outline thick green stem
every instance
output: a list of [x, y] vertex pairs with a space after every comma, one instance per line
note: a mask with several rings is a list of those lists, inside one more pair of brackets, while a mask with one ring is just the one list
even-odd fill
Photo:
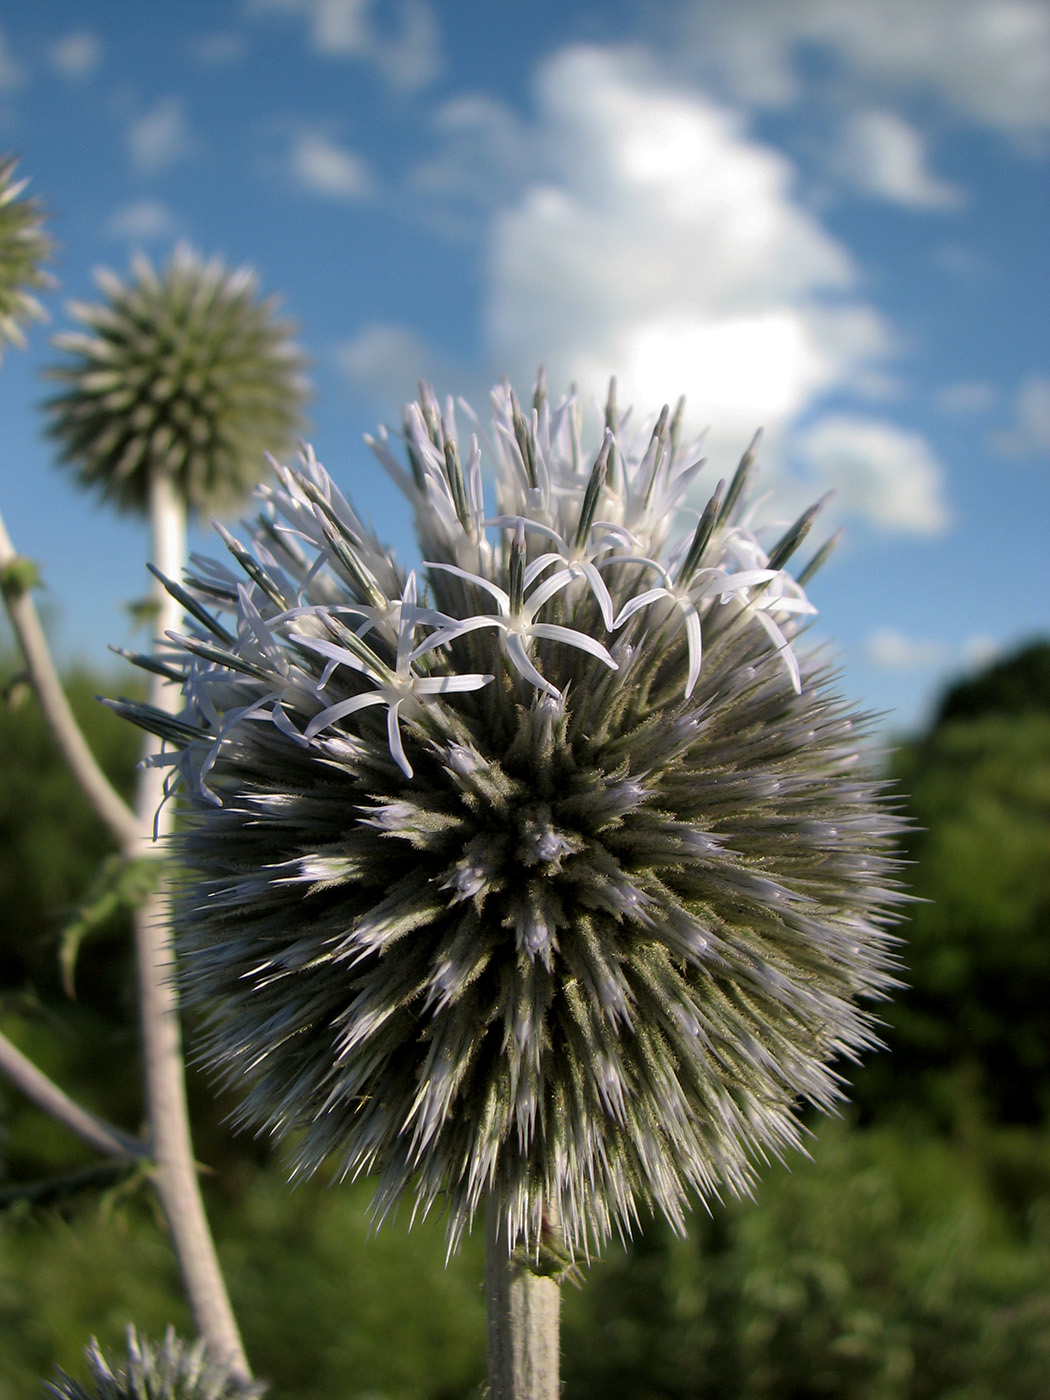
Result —
[[491, 1199], [487, 1205], [486, 1276], [489, 1400], [559, 1400], [559, 1320], [560, 1288], [555, 1279], [537, 1274], [510, 1248], [505, 1231], [501, 1228], [497, 1209]]

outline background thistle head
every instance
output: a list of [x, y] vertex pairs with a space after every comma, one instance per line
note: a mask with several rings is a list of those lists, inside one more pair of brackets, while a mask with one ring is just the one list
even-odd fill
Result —
[[85, 1352], [89, 1375], [86, 1381], [78, 1381], [63, 1372], [45, 1387], [52, 1400], [259, 1400], [266, 1388], [259, 1385], [245, 1385], [234, 1380], [228, 1367], [210, 1357], [203, 1342], [187, 1343], [169, 1327], [162, 1342], [156, 1343], [139, 1335], [133, 1327], [128, 1328], [126, 1353], [118, 1358], [105, 1354], [94, 1339]]
[[151, 473], [162, 473], [173, 480], [189, 511], [223, 510], [242, 500], [258, 478], [264, 452], [289, 448], [302, 424], [301, 411], [305, 400], [304, 361], [292, 341], [293, 326], [277, 318], [274, 299], [259, 300], [255, 275], [248, 268], [231, 269], [216, 258], [204, 261], [182, 244], [159, 273], [144, 255], [135, 256], [126, 281], [103, 269], [96, 277], [106, 300], [95, 304], [75, 303], [71, 311], [83, 328], [54, 338], [67, 357], [47, 372], [63, 388], [47, 401], [50, 434], [58, 441], [61, 460], [73, 467], [80, 481], [129, 511], [146, 512]]
[[43, 267], [53, 250], [53, 243], [44, 231], [44, 208], [35, 197], [21, 198], [27, 181], [14, 179], [18, 158], [8, 155], [0, 158], [0, 354], [6, 345], [24, 345], [24, 325], [32, 319], [45, 319], [45, 314], [35, 294], [52, 285], [52, 279]]

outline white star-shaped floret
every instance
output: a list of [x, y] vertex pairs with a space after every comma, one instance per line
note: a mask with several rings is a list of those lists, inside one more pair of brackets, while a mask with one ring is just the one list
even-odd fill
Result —
[[538, 671], [529, 654], [529, 646], [535, 639], [545, 639], [576, 647], [596, 657], [612, 669], [618, 669], [617, 664], [605, 646], [584, 632], [557, 624], [537, 622], [535, 618], [541, 607], [578, 576], [574, 568], [565, 568], [535, 586], [526, 597], [524, 590], [535, 581], [537, 560], [529, 567], [524, 566], [526, 520], [516, 518], [512, 552], [511, 579], [517, 573], [521, 581], [517, 588], [512, 584], [516, 598], [490, 580], [453, 565], [435, 562], [426, 566], [453, 574], [487, 592], [500, 608], [497, 614], [484, 614], [457, 621], [434, 632], [413, 654], [419, 656], [470, 632], [487, 628], [497, 629], [507, 654], [515, 669], [536, 688], [557, 698], [562, 694]]
[[365, 708], [379, 704], [386, 705], [388, 741], [391, 755], [408, 778], [412, 778], [413, 770], [404, 749], [399, 721], [402, 709], [417, 703], [424, 697], [477, 690], [490, 683], [494, 676], [475, 673], [456, 675], [421, 675], [412, 670], [412, 663], [423, 649], [413, 650], [414, 635], [423, 611], [417, 608], [415, 574], [409, 573], [398, 614], [398, 630], [395, 663], [393, 670], [363, 641], [352, 634], [354, 642], [348, 646], [300, 632], [290, 634], [295, 641], [329, 659], [321, 683], [327, 682], [337, 665], [345, 665], [372, 681], [376, 688], [339, 701], [323, 709], [312, 718], [303, 732], [308, 742], [324, 729]]

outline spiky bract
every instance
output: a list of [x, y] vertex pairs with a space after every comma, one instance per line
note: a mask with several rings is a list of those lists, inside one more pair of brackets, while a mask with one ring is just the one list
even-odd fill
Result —
[[43, 231], [44, 211], [36, 198], [20, 198], [27, 181], [13, 179], [18, 160], [11, 156], [0, 157], [0, 353], [7, 344], [22, 346], [25, 342], [22, 326], [32, 319], [44, 319], [45, 313], [34, 293], [51, 286], [52, 280], [42, 267], [52, 251], [52, 242]]
[[169, 1328], [162, 1343], [157, 1344], [139, 1336], [134, 1328], [128, 1328], [127, 1356], [117, 1361], [106, 1357], [94, 1339], [85, 1352], [90, 1372], [89, 1381], [82, 1383], [61, 1372], [55, 1381], [47, 1384], [47, 1392], [58, 1400], [255, 1400], [263, 1394], [263, 1386], [239, 1384], [231, 1378], [228, 1367], [209, 1357], [203, 1342], [187, 1344]]
[[185, 686], [186, 708], [179, 721], [128, 703], [117, 707], [166, 738], [191, 811], [178, 851], [186, 873], [178, 915], [185, 988], [206, 1010], [204, 1057], [243, 1094], [243, 1121], [292, 1138], [295, 1170], [310, 1172], [330, 1157], [341, 1171], [375, 1173], [380, 1219], [406, 1194], [447, 1209], [452, 1243], [492, 1192], [511, 1240], [539, 1248], [546, 1223], [557, 1219], [572, 1254], [632, 1227], [640, 1203], [660, 1208], [680, 1227], [689, 1192], [747, 1191], [755, 1158], [798, 1143], [797, 1102], [829, 1107], [841, 1094], [833, 1062], [874, 1042], [860, 998], [881, 996], [892, 983], [893, 839], [900, 822], [857, 760], [863, 724], [836, 696], [821, 661], [793, 655], [791, 639], [813, 607], [783, 568], [812, 513], [767, 548], [745, 521], [751, 454], [679, 540], [670, 531], [699, 464], [680, 452], [666, 410], [637, 440], [615, 413], [595, 463], [581, 455], [576, 402], [551, 407], [541, 388], [527, 417], [507, 389], [494, 393], [498, 505], [487, 514], [477, 437], [461, 461], [450, 402], [442, 416], [429, 390], [406, 415], [407, 472], [395, 461], [385, 434], [372, 446], [415, 505], [426, 585], [397, 568], [311, 456], [270, 486], [250, 550], [228, 537], [236, 568], [196, 559], [182, 597], [193, 625], [162, 662]]
[[292, 326], [275, 318], [275, 301], [258, 299], [255, 274], [246, 268], [232, 270], [216, 258], [205, 262], [183, 245], [159, 274], [144, 255], [136, 256], [126, 282], [105, 269], [95, 275], [106, 300], [98, 304], [75, 303], [71, 311], [85, 329], [57, 336], [54, 343], [69, 356], [48, 374], [66, 387], [48, 401], [49, 431], [59, 442], [61, 460], [73, 466], [81, 482], [100, 491], [123, 509], [146, 513], [151, 473], [159, 470], [172, 478], [189, 511], [209, 512], [242, 502], [258, 479], [266, 450], [283, 450], [294, 442], [305, 400], [304, 363], [291, 340]]

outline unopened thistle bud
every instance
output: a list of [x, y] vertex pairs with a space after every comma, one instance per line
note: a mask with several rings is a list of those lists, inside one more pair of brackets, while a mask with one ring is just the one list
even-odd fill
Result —
[[[293, 1170], [373, 1174], [380, 1220], [407, 1194], [421, 1211], [444, 1208], [453, 1245], [488, 1198], [510, 1243], [535, 1254], [555, 1219], [570, 1259], [633, 1227], [641, 1207], [661, 1210], [681, 1229], [690, 1193], [747, 1192], [756, 1160], [799, 1145], [798, 1105], [830, 1108], [842, 1097], [841, 1063], [877, 1043], [865, 1003], [893, 986], [894, 840], [902, 823], [858, 758], [865, 724], [835, 693], [827, 664], [797, 645], [813, 606], [781, 564], [811, 521], [756, 532], [745, 513], [753, 453], [698, 513], [685, 500], [699, 467], [663, 414], [633, 439], [610, 397], [604, 440], [589, 457], [579, 451], [576, 402], [534, 395], [530, 420], [506, 385], [495, 392], [491, 444], [458, 451], [451, 402], [442, 416], [430, 391], [405, 415], [407, 471], [382, 433], [371, 446], [414, 505], [424, 565], [406, 576], [310, 454], [267, 486], [248, 561], [239, 545], [226, 565], [197, 559], [185, 581], [189, 635], [172, 637], [163, 663], [181, 672], [186, 708], [178, 720], [124, 701], [116, 707], [166, 739], [188, 811], [177, 853], [184, 877], [177, 917], [185, 992], [205, 1011], [204, 1056], [242, 1096], [241, 1121], [293, 1141]], [[482, 455], [496, 472], [494, 506], [486, 506]]]

